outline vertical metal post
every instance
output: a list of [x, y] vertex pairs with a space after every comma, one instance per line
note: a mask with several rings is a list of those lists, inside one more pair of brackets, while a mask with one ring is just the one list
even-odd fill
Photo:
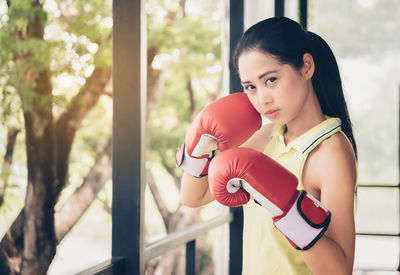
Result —
[[230, 223], [229, 228], [230, 239], [229, 244], [229, 275], [241, 275], [242, 273], [243, 246], [242, 239], [243, 241], [243, 207], [237, 207], [235, 208], [231, 208], [230, 210], [233, 215], [233, 221]]
[[146, 85], [146, 41], [145, 0], [113, 0], [113, 158], [113, 168], [112, 237], [112, 254], [113, 258], [120, 256], [125, 258], [125, 274], [143, 274], [144, 268], [143, 254], [144, 214], [145, 158], [145, 127]]
[[232, 62], [232, 57], [235, 47], [243, 33], [244, 27], [244, 4], [243, 0], [230, 0], [229, 5], [229, 63], [230, 79], [229, 84], [230, 82], [229, 89], [230, 93], [240, 92], [242, 91], [242, 87], [239, 76]]
[[308, 11], [308, 0], [299, 0], [299, 12], [300, 24], [304, 27], [302, 28], [307, 29]]
[[275, 17], [283, 17], [284, 15], [284, 0], [275, 0], [275, 9], [274, 7], [275, 13], [274, 11]]
[[[244, 27], [244, 0], [229, 0], [229, 18], [229, 63], [230, 79], [229, 83], [230, 93], [242, 92], [242, 88], [239, 76], [235, 69], [231, 60], [235, 47], [243, 33]], [[233, 215], [233, 220], [229, 226], [229, 274], [232, 275], [238, 274], [239, 275], [242, 273], [242, 253], [243, 219], [243, 211], [242, 207], [230, 208]]]
[[[398, 234], [400, 234], [400, 85], [399, 83], [398, 90], [398, 113], [398, 182], [397, 186], [399, 194], [398, 208], [399, 214], [398, 221], [399, 225], [398, 230]], [[399, 260], [398, 258], [399, 263], [398, 266], [397, 271], [400, 271], [400, 251], [399, 253]], [[398, 237], [399, 246], [400, 248], [400, 237]]]
[[186, 275], [195, 275], [196, 273], [196, 240], [195, 240], [188, 242], [186, 245]]

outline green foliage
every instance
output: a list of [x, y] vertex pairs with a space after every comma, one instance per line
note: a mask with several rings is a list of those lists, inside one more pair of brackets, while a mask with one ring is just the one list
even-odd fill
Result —
[[111, 66], [112, 58], [112, 49], [111, 45], [112, 43], [110, 39], [109, 39], [100, 44], [98, 50], [94, 56], [94, 65], [97, 67], [106, 67]]
[[[1, 118], [4, 123], [21, 111], [21, 102], [17, 94], [22, 97], [25, 108], [29, 108], [34, 100], [49, 104], [50, 99], [56, 115], [66, 109], [69, 101], [79, 90], [92, 66], [111, 66], [112, 57], [111, 38], [111, 0], [57, 1], [57, 7], [38, 6], [31, 8], [32, 0], [26, 1], [12, 1], [12, 5], [7, 11], [7, 18], [3, 17], [0, 35], [0, 64]], [[196, 79], [206, 79], [209, 86], [214, 86], [213, 93], [217, 91], [220, 73], [209, 71], [220, 63], [220, 32], [221, 18], [217, 16], [215, 8], [206, 1], [200, 13], [184, 10], [175, 1], [148, 1], [148, 46], [158, 46], [157, 60], [166, 80], [162, 88], [162, 97], [159, 106], [153, 113], [148, 125], [149, 144], [151, 148], [153, 159], [162, 163], [170, 168], [174, 166], [173, 157], [176, 146], [180, 144], [190, 121], [190, 104], [187, 87], [187, 83]], [[53, 92], [52, 98], [36, 98], [33, 92], [34, 85], [23, 77], [23, 73], [32, 68], [35, 74], [47, 68], [52, 76]], [[30, 19], [39, 16], [46, 23], [44, 40], [39, 38], [20, 40], [15, 35], [15, 30], [25, 32]], [[205, 105], [208, 99], [202, 93], [202, 88], [194, 85], [197, 111]], [[175, 14], [175, 18], [165, 17], [169, 12]], [[18, 60], [19, 56], [24, 56], [23, 63]]]
[[[83, 120], [82, 125], [76, 136], [71, 153], [69, 169], [71, 171], [69, 177], [69, 185], [64, 189], [56, 206], [57, 209], [62, 206], [69, 197], [82, 183], [82, 181], [86, 176], [94, 163], [97, 155], [105, 146], [111, 136], [112, 112], [112, 99], [108, 97], [102, 97], [99, 102], [91, 111], [87, 117]], [[111, 195], [110, 189], [107, 192]]]
[[[31, 7], [32, 1], [13, 1], [11, 6], [7, 9], [8, 20], [3, 20], [0, 35], [0, 70], [1, 74], [0, 88], [2, 92], [1, 106], [5, 109], [4, 115], [1, 115], [3, 121], [7, 121], [11, 113], [11, 104], [17, 100], [13, 98], [18, 94], [21, 97], [23, 106], [25, 110], [29, 109], [35, 97], [34, 93], [32, 92], [35, 87], [33, 80], [38, 74], [49, 66], [51, 59], [51, 54], [52, 44], [38, 37], [27, 37], [28, 29], [28, 22], [40, 18], [45, 24], [47, 19], [47, 12], [40, 6]], [[44, 100], [50, 101], [44, 97], [36, 99], [37, 103]]]
[[15, 27], [19, 31], [24, 31], [27, 29], [29, 22], [33, 21], [37, 17], [41, 18], [43, 22], [46, 22], [47, 17], [47, 13], [39, 6], [32, 6], [35, 1], [33, 0], [13, 0], [12, 5], [8, 8], [9, 22], [10, 26]]
[[[159, 54], [179, 55], [179, 61], [174, 64], [169, 64], [178, 66], [173, 72], [192, 77], [198, 77], [206, 71], [207, 67], [216, 63], [220, 62], [220, 32], [221, 18], [214, 16], [218, 11], [215, 7], [208, 9], [203, 9], [201, 16], [197, 15], [193, 15], [178, 9], [173, 4], [172, 7], [176, 13], [176, 17], [172, 22], [162, 15], [171, 11], [171, 6], [163, 7], [165, 1], [149, 1], [148, 16], [148, 46], [160, 46]], [[206, 59], [210, 54], [214, 57], [211, 59]]]
[[[148, 47], [154, 46], [159, 48], [158, 55], [152, 65], [160, 67], [163, 71], [163, 78], [162, 97], [157, 109], [153, 111], [147, 126], [148, 132], [148, 146], [151, 152], [151, 161], [161, 162], [169, 170], [175, 169], [175, 158], [176, 148], [182, 143], [187, 127], [191, 121], [188, 81], [192, 83], [196, 80], [207, 82], [214, 94], [218, 92], [218, 84], [221, 78], [220, 70], [215, 71], [211, 69], [221, 64], [220, 39], [222, 18], [218, 16], [219, 9], [204, 4], [200, 14], [192, 14], [187, 10], [182, 10], [178, 5], [171, 5], [170, 1], [148, 1]], [[196, 113], [211, 100], [205, 96], [204, 87], [193, 85], [196, 104]], [[167, 12], [175, 13], [175, 19], [171, 20]], [[175, 170], [175, 173], [180, 174], [181, 170]], [[193, 4], [189, 0], [186, 5]], [[161, 64], [156, 65], [156, 60]]]
[[[9, 125], [23, 130], [24, 126], [22, 109], [29, 110], [34, 103], [48, 109], [53, 108], [54, 117], [58, 117], [68, 107], [71, 100], [85, 83], [85, 78], [89, 77], [95, 66], [100, 67], [111, 66], [112, 0], [56, 1], [40, 1], [40, 5], [31, 5], [37, 1], [31, 0], [12, 0], [9, 8], [5, 2], [0, 4], [0, 122], [6, 132]], [[111, 108], [109, 96], [107, 104], [99, 104], [93, 109], [91, 114], [82, 123], [84, 131], [78, 132], [71, 158], [71, 165], [78, 177], [72, 177], [73, 181], [81, 183], [97, 152], [111, 136], [111, 120], [109, 115]], [[35, 79], [42, 70], [47, 70], [51, 77], [52, 91], [51, 96], [34, 93]], [[38, 35], [34, 37], [29, 36], [28, 23], [38, 17], [44, 25], [44, 36]], [[14, 159], [14, 165], [18, 167], [25, 166], [24, 156], [18, 154]], [[82, 155], [89, 157], [83, 160]], [[106, 92], [111, 92], [109, 86]], [[21, 139], [22, 145], [25, 140]], [[4, 139], [1, 144], [5, 145]], [[20, 135], [24, 137], [24, 132]]]
[[91, 44], [98, 48], [97, 52], [94, 56], [93, 63], [97, 66], [101, 66], [103, 67], [111, 65], [111, 38], [112, 16], [112, 0], [89, 0], [87, 1], [59, 1], [62, 8], [62, 16], [56, 20], [58, 24], [60, 24], [63, 29], [67, 30], [69, 35], [76, 37], [77, 42], [73, 43], [72, 42], [75, 53], [80, 56], [87, 54], [91, 54], [88, 45]]
[[22, 56], [29, 56], [28, 60], [29, 64], [24, 64], [25, 69], [31, 66], [41, 66], [39, 67], [33, 67], [38, 71], [43, 70], [48, 65], [51, 58], [50, 53], [51, 43], [46, 42], [39, 38], [24, 39], [20, 39], [14, 34], [19, 33], [23, 38], [27, 31], [28, 23], [35, 20], [36, 18], [40, 18], [43, 22], [45, 24], [47, 20], [47, 12], [40, 6], [31, 7], [33, 0], [21, 0], [17, 1], [12, 1], [12, 5], [7, 9], [8, 20], [3, 22], [3, 25], [0, 33], [1, 51], [1, 55], [3, 62], [15, 61], [11, 64], [19, 63], [15, 59]]
[[[5, 125], [17, 119], [23, 128], [22, 104], [25, 108], [39, 101], [52, 107], [56, 117], [67, 109], [70, 101], [84, 84], [94, 67], [111, 66], [112, 58], [111, 32], [112, 22], [112, 0], [82, 0], [78, 1], [58, 0], [55, 5], [46, 5], [48, 1], [44, 1], [44, 8], [38, 6], [30, 9], [32, 1], [13, 1], [6, 14], [0, 15], [0, 122]], [[188, 83], [192, 83], [196, 104], [196, 112], [210, 101], [203, 87], [197, 83], [204, 81], [207, 87], [211, 87], [209, 93], [217, 94], [221, 76], [220, 65], [220, 27], [222, 19], [216, 12], [215, 7], [205, 0], [196, 11], [183, 9], [179, 6], [177, 1], [148, 1], [148, 47], [155, 46], [159, 49], [152, 67], [162, 71], [164, 81], [159, 91], [162, 95], [158, 106], [152, 113], [147, 125], [150, 162], [163, 170], [175, 169], [175, 149], [182, 141], [191, 119]], [[97, 153], [111, 136], [111, 98], [103, 97], [82, 123], [82, 127], [77, 133], [70, 158], [69, 186], [62, 192], [57, 208], [61, 205], [80, 183], [93, 164]], [[25, 78], [23, 74], [30, 70], [36, 75], [43, 70], [48, 70], [51, 76], [52, 86], [52, 98], [38, 97], [33, 91], [34, 85]], [[22, 35], [26, 32], [28, 21], [38, 15], [45, 24], [44, 39], [38, 38], [22, 40], [15, 35], [16, 30]], [[26, 164], [21, 154], [14, 159], [14, 165]], [[159, 14], [176, 13], [169, 19]], [[190, 6], [197, 1], [187, 1]], [[178, 175], [182, 172], [177, 169], [174, 173]], [[110, 93], [111, 87], [106, 88]]]

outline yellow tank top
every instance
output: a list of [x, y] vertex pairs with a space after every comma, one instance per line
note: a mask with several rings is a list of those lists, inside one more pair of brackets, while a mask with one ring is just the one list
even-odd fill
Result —
[[[272, 217], [266, 209], [255, 203], [253, 199], [243, 207], [244, 213], [243, 246], [243, 275], [275, 275], [312, 274], [303, 259], [299, 251], [292, 247], [287, 240], [275, 227], [272, 222]], [[340, 132], [347, 138], [341, 130], [341, 121], [337, 118], [329, 118], [309, 130], [294, 140], [290, 144], [285, 145], [283, 134], [285, 127], [277, 125], [274, 126], [270, 135], [270, 141], [265, 149], [264, 153], [285, 167], [299, 179], [298, 189], [304, 189], [303, 185], [301, 181], [303, 168], [306, 160], [310, 152], [319, 144], [324, 140], [334, 134]]]

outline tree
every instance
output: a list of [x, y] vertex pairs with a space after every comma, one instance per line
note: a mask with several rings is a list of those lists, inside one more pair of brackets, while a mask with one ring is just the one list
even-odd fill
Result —
[[[109, 85], [111, 73], [111, 0], [63, 1], [15, 0], [7, 2], [7, 16], [2, 17], [0, 23], [0, 67], [1, 117], [3, 125], [11, 125], [10, 121], [16, 117], [25, 140], [28, 173], [25, 206], [1, 241], [0, 250], [0, 274], [45, 274], [54, 256], [57, 244], [67, 234], [93, 201], [111, 175], [111, 165], [110, 128], [84, 142], [87, 153], [93, 156], [93, 165], [82, 178], [82, 183], [69, 198], [63, 201], [63, 205], [55, 210], [55, 205], [60, 201], [61, 192], [70, 184], [69, 168], [75, 160], [72, 153], [77, 144], [77, 135], [85, 119], [98, 108], [97, 115], [101, 118], [100, 98], [112, 98]], [[180, 171], [175, 168], [174, 150], [182, 140], [186, 127], [195, 113], [208, 101], [215, 99], [220, 88], [219, 53], [219, 18], [204, 15], [186, 16], [186, 1], [179, 1], [174, 5], [149, 0], [148, 97], [149, 162], [158, 162], [170, 173], [179, 189]], [[181, 228], [197, 219], [197, 212], [179, 207], [174, 211], [168, 210], [153, 180], [152, 172], [148, 169], [148, 183], [164, 220], [168, 232]], [[177, 251], [171, 253], [172, 263], [163, 263], [156, 258], [152, 263], [153, 270], [177, 270]], [[70, 79], [75, 84], [66, 91], [61, 91], [56, 82], [62, 77]], [[215, 10], [212, 1], [203, 2], [204, 14], [213, 14]], [[173, 110], [168, 119], [174, 123], [158, 125]], [[157, 18], [156, 9], [166, 11], [164, 16]], [[169, 77], [164, 82], [163, 74]]]
[[[175, 6], [157, 1], [148, 1], [148, 34], [149, 60], [153, 61], [148, 63], [150, 70], [159, 70], [160, 74], [157, 82], [160, 88], [151, 91], [149, 86], [156, 87], [156, 85], [149, 85], [148, 98], [158, 99], [155, 108], [148, 104], [150, 111], [147, 124], [148, 138], [148, 163], [160, 163], [170, 176], [175, 185], [170, 187], [180, 189], [180, 179], [182, 171], [176, 168], [175, 159], [176, 148], [182, 143], [187, 127], [191, 122], [195, 114], [208, 102], [215, 100], [221, 89], [220, 50], [220, 37], [221, 7], [210, 1], [205, 1], [200, 4], [195, 1], [178, 1]], [[179, 205], [173, 210], [169, 210], [165, 202], [168, 198], [162, 196], [158, 189], [151, 170], [147, 170], [147, 183], [156, 202], [167, 233], [181, 229], [199, 219], [198, 214], [199, 210], [193, 210]], [[161, 258], [151, 260], [147, 266], [147, 274], [169, 274], [182, 268], [179, 261], [180, 249], [169, 252]], [[201, 15], [193, 13], [194, 5], [200, 5]], [[159, 18], [160, 9], [164, 9], [166, 15]], [[148, 80], [152, 79], [154, 72], [148, 72]], [[206, 248], [200, 246], [199, 251], [200, 252]], [[208, 266], [213, 267], [208, 258]], [[213, 17], [205, 16], [213, 13]], [[203, 272], [210, 272], [205, 269]]]
[[4, 201], [4, 198], [7, 186], [8, 186], [8, 180], [10, 173], [10, 168], [12, 163], [14, 150], [17, 136], [20, 131], [19, 129], [13, 128], [9, 128], [7, 139], [6, 151], [4, 157], [3, 167], [0, 178], [0, 208]]
[[[108, 84], [111, 74], [110, 54], [111, 30], [103, 27], [96, 21], [110, 15], [110, 5], [103, 5], [99, 1], [81, 2], [74, 5], [66, 3], [59, 3], [60, 18], [56, 21], [50, 17], [40, 1], [8, 1], [8, 19], [2, 22], [1, 42], [2, 70], [4, 74], [2, 92], [6, 99], [18, 94], [24, 121], [28, 177], [25, 204], [24, 208], [2, 241], [3, 250], [10, 271], [22, 274], [45, 274], [55, 254], [57, 242], [54, 226], [54, 207], [62, 190], [68, 184], [67, 177], [70, 154], [75, 135], [85, 117], [97, 102]], [[53, 93], [52, 75], [61, 71], [70, 71], [68, 64], [53, 62], [60, 57], [59, 53], [66, 53], [65, 47], [68, 43], [45, 37], [45, 27], [60, 27], [67, 27], [70, 35], [79, 38], [73, 45], [77, 60], [72, 59], [72, 62], [82, 62], [82, 57], [87, 56], [88, 61], [92, 66], [92, 72], [85, 77], [83, 70], [73, 72], [82, 77], [85, 83], [65, 106], [57, 105]], [[95, 53], [90, 53], [89, 42], [98, 47]], [[59, 115], [55, 117], [54, 106], [60, 108]]]

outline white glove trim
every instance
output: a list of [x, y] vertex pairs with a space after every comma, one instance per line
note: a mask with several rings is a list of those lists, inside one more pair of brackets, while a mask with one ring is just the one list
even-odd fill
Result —
[[261, 205], [265, 208], [271, 213], [273, 217], [278, 216], [283, 214], [283, 211], [278, 207], [270, 201], [255, 189], [246, 181], [242, 179], [238, 179], [242, 181], [242, 185], [245, 190]]
[[207, 158], [196, 158], [192, 157], [187, 153], [186, 146], [185, 146], [183, 159], [182, 164], [179, 166], [182, 167], [184, 171], [190, 174], [195, 177], [200, 177], [203, 171], [207, 164], [208, 160]]
[[300, 249], [307, 249], [311, 247], [323, 234], [326, 230], [329, 224], [330, 220], [330, 216], [328, 216], [324, 223], [317, 227], [311, 224], [305, 220], [303, 216], [299, 211], [298, 202], [306, 196], [313, 200], [316, 204], [317, 207], [322, 207], [325, 209], [320, 202], [316, 200], [313, 196], [307, 193], [303, 190], [299, 195], [296, 201], [286, 215], [278, 221], [274, 223], [277, 228]]
[[199, 141], [193, 150], [192, 155], [192, 156], [196, 157], [200, 157], [206, 154], [210, 156], [211, 156], [212, 152], [218, 149], [218, 142], [214, 136], [208, 134], [204, 134], [200, 137]]

